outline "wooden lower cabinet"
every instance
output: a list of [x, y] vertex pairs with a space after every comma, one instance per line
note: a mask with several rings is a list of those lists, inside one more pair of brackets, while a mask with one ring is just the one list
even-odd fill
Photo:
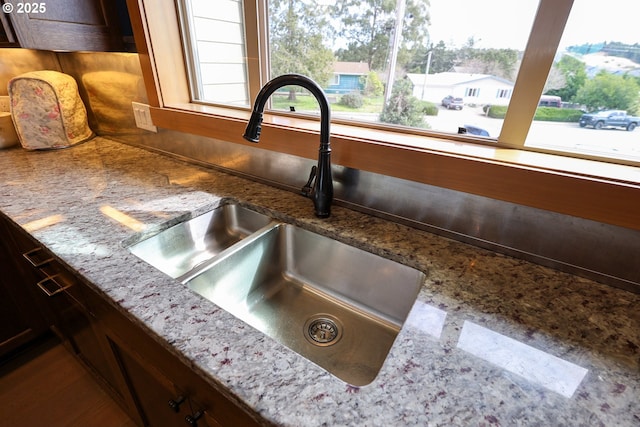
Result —
[[112, 312], [108, 317], [109, 328], [107, 331], [113, 350], [120, 362], [121, 368], [128, 382], [139, 409], [147, 425], [155, 427], [177, 426], [220, 427], [218, 426], [248, 427], [260, 425], [255, 419], [190, 368], [183, 362], [138, 328], [131, 326], [130, 322], [119, 313]]
[[0, 217], [0, 358], [6, 355], [39, 336], [48, 330], [49, 325], [42, 313], [41, 297], [30, 284], [38, 282], [39, 278], [34, 272], [27, 269], [22, 270], [15, 255], [16, 251], [7, 221]]
[[12, 271], [13, 266], [8, 264], [2, 253], [0, 253], [0, 295], [0, 358], [8, 354], [36, 338], [48, 330], [48, 324], [34, 305], [34, 299], [31, 292], [22, 286], [22, 281], [10, 275], [6, 277], [5, 272]]
[[144, 365], [138, 361], [127, 352], [119, 348], [114, 343], [114, 347], [118, 353], [124, 370], [132, 388], [135, 392], [135, 397], [147, 425], [158, 427], [167, 427], [185, 425], [185, 417], [191, 416], [189, 404], [185, 395], [160, 372], [150, 372], [154, 367]]
[[102, 386], [128, 413], [139, 426], [162, 427], [169, 426], [232, 427], [257, 426], [256, 419], [240, 407], [154, 339], [139, 325], [133, 322], [50, 252], [19, 227], [0, 214], [0, 259], [1, 268], [0, 284], [0, 356], [14, 346], [6, 343], [24, 342], [36, 337], [35, 330], [42, 331], [50, 328], [60, 337], [69, 351], [76, 356]]
[[124, 369], [133, 389], [136, 393], [136, 398], [144, 418], [148, 425], [156, 427], [189, 426], [199, 426], [220, 427], [219, 423], [207, 413], [204, 407], [189, 397], [186, 391], [182, 390], [164, 375], [153, 367], [137, 359], [121, 349], [117, 349]]
[[[61, 340], [64, 345], [93, 375], [96, 380], [129, 414], [135, 421], [138, 416], [132, 399], [120, 372], [116, 358], [110, 350], [109, 343], [90, 307], [91, 301], [89, 290], [84, 283], [66, 267], [50, 252], [44, 248], [27, 233], [8, 219], [0, 214], [0, 229], [7, 258], [11, 260], [10, 264], [2, 260], [3, 270], [1, 287], [19, 295], [24, 304], [13, 306], [14, 311], [19, 310], [31, 325], [38, 324], [38, 334], [30, 333], [28, 338], [32, 339], [51, 329]], [[2, 331], [21, 329], [23, 320], [21, 317], [5, 317], [4, 313]], [[26, 344], [29, 340], [24, 339], [19, 344]]]

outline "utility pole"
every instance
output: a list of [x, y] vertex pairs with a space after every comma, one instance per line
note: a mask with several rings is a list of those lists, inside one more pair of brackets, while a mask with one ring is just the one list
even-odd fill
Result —
[[390, 99], [395, 77], [395, 71], [397, 60], [397, 56], [401, 39], [402, 39], [402, 34], [406, 4], [406, 0], [398, 0], [396, 10], [396, 23], [391, 49], [389, 69], [384, 101], [386, 105]]
[[427, 76], [429, 73], [432, 56], [432, 50], [429, 50], [427, 58], [427, 61], [425, 69], [425, 74], [423, 82], [423, 86], [422, 91], [421, 100], [424, 100], [426, 88], [427, 80]]

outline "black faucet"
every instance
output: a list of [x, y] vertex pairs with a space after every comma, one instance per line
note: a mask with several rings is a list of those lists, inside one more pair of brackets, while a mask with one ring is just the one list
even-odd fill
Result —
[[320, 218], [329, 217], [331, 204], [333, 196], [333, 187], [330, 157], [331, 150], [330, 145], [330, 110], [328, 101], [324, 93], [317, 83], [305, 76], [297, 74], [286, 74], [275, 78], [270, 81], [261, 89], [256, 98], [251, 116], [243, 136], [248, 141], [257, 143], [259, 140], [264, 107], [269, 96], [278, 89], [284, 86], [295, 85], [303, 87], [314, 95], [320, 106], [320, 115], [321, 121], [319, 154], [317, 166], [312, 167], [308, 181], [301, 191], [302, 195], [312, 198], [315, 209], [315, 215]]

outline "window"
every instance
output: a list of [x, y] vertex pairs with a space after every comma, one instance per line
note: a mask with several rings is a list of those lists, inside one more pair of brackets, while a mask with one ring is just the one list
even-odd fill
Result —
[[[446, 95], [432, 103], [438, 110], [438, 116], [420, 115], [431, 129], [379, 123], [381, 103], [365, 99], [362, 109], [370, 109], [368, 121], [347, 120], [340, 122], [339, 94], [332, 95], [334, 158], [341, 165], [536, 207], [636, 228], [640, 222], [636, 208], [629, 204], [640, 195], [638, 169], [544, 154], [570, 151], [553, 141], [574, 136], [553, 134], [551, 138], [535, 139], [537, 120], [533, 120], [546, 84], [551, 80], [557, 52], [574, 0], [529, 0], [518, 2], [503, 0], [431, 0], [429, 15], [433, 15], [425, 33], [413, 32], [424, 14], [414, 13], [414, 7], [426, 7], [426, 1], [405, 0], [405, 12], [394, 6], [386, 12], [390, 19], [383, 28], [390, 34], [387, 47], [375, 50], [369, 70], [360, 71], [358, 81], [366, 83], [359, 90], [374, 97], [391, 88], [412, 96], [410, 103], [415, 105], [437, 82], [432, 80], [439, 62], [448, 58], [448, 46], [477, 47], [495, 53], [494, 38], [477, 32], [493, 26], [489, 17], [499, 15], [501, 20], [497, 38], [508, 38], [520, 44], [515, 82], [494, 74], [491, 68], [482, 73], [472, 71], [468, 81], [449, 83]], [[249, 113], [240, 98], [221, 98], [210, 106], [196, 96], [200, 89], [189, 92], [187, 73], [182, 58], [183, 36], [191, 31], [180, 32], [175, 6], [187, 0], [140, 0], [129, 3], [137, 44], [142, 42], [140, 59], [154, 122], [159, 126], [237, 143], [245, 143], [241, 137]], [[349, 13], [356, 1], [303, 0], [294, 2], [258, 0], [254, 2], [234, 2], [242, 12], [243, 40], [245, 53], [242, 60], [236, 76], [220, 75], [203, 76], [214, 80], [242, 76], [249, 105], [278, 64], [289, 58], [306, 66], [313, 65], [314, 61], [302, 61], [300, 56], [274, 52], [270, 26], [276, 20], [287, 16], [288, 6], [315, 8], [313, 13], [305, 14], [293, 9], [291, 15], [304, 17], [323, 16], [329, 21], [334, 20], [329, 8], [337, 4]], [[273, 112], [265, 116], [262, 138], [260, 148], [311, 158], [317, 157], [316, 149], [306, 142], [310, 132], [317, 132], [318, 122], [303, 115]], [[491, 119], [492, 129], [478, 127], [479, 134], [490, 133], [490, 138], [457, 134], [457, 128], [466, 125], [467, 113], [477, 111], [478, 105], [463, 104], [463, 108], [447, 110], [441, 103], [446, 99], [463, 97], [466, 87], [480, 89], [479, 96], [495, 96], [510, 90], [510, 96], [483, 105], [474, 119]], [[296, 45], [310, 47], [331, 39], [333, 52], [342, 49], [341, 57], [354, 63], [358, 59], [346, 56], [357, 51], [360, 41], [355, 35], [345, 36], [324, 27], [317, 28], [305, 21], [303, 27], [308, 25], [313, 40]], [[454, 18], [434, 19], [441, 1], [457, 5], [457, 11], [482, 3], [483, 14], [454, 14]], [[423, 48], [422, 61], [415, 64], [422, 79], [411, 79], [411, 73], [404, 74], [408, 53]], [[393, 57], [388, 49], [399, 22], [403, 27], [396, 51], [396, 67], [389, 66]], [[456, 39], [436, 36], [439, 24], [449, 25], [453, 35], [466, 34]], [[446, 77], [466, 71], [453, 67], [441, 72]], [[483, 23], [478, 30], [466, 22], [467, 18]], [[388, 73], [378, 73], [380, 65], [389, 62]], [[283, 15], [278, 18], [269, 7], [279, 7]], [[489, 74], [482, 82], [472, 80], [481, 74]], [[190, 71], [204, 69], [194, 61]], [[299, 100], [304, 100], [305, 93], [295, 92]], [[281, 109], [288, 110], [286, 96]], [[628, 0], [623, 4], [632, 8], [633, 2]], [[428, 104], [417, 103], [427, 111]], [[576, 130], [584, 130], [574, 121]], [[310, 111], [317, 107], [309, 102]]]
[[[514, 86], [519, 66], [517, 53], [524, 50], [539, 0], [527, 0], [515, 3], [507, 0], [491, 0], [480, 2], [465, 0], [399, 0], [395, 2], [365, 2], [350, 0], [334, 2], [311, 0], [295, 2], [276, 0], [269, 2], [268, 16], [269, 20], [270, 77], [292, 72], [307, 74], [326, 88], [327, 76], [338, 63], [367, 64], [368, 72], [362, 71], [360, 78], [364, 81], [361, 106], [356, 107], [339, 96], [332, 106], [333, 117], [392, 125], [407, 125], [415, 128], [454, 133], [463, 125], [485, 128], [494, 139], [499, 136], [503, 118], [488, 118], [482, 109], [492, 105], [508, 106], [509, 97], [495, 96], [497, 87], [508, 91]], [[287, 112], [293, 105], [297, 111], [317, 111], [315, 103], [309, 101], [303, 92], [293, 89], [301, 95], [295, 98], [292, 91], [285, 102], [277, 97], [273, 107]], [[471, 98], [453, 108], [447, 101], [449, 96]], [[392, 99], [405, 106], [402, 111], [384, 110]], [[462, 9], [468, 12], [462, 15], [458, 12]]]
[[512, 91], [513, 90], [502, 89], [498, 89], [497, 93], [496, 98], [510, 98]]
[[[540, 104], [550, 107], [561, 107], [563, 110], [543, 110], [538, 112], [526, 140], [526, 147], [543, 149], [640, 162], [640, 146], [635, 129], [640, 122], [636, 116], [640, 116], [640, 34], [637, 30], [637, 20], [633, 15], [622, 12], [638, 6], [631, 0], [614, 0], [599, 8], [591, 1], [574, 1], [566, 27], [556, 53], [556, 57], [544, 89], [544, 94]], [[581, 120], [582, 111], [598, 115], [596, 121]], [[608, 118], [603, 111], [623, 110], [622, 116]], [[567, 117], [561, 123], [545, 121], [547, 113], [552, 117]]]
[[244, 24], [241, 0], [220, 0], [213, 2], [202, 0], [185, 0], [179, 3], [182, 22], [185, 55], [188, 59], [191, 94], [194, 101], [245, 106], [250, 106], [248, 87]]
[[[640, 52], [632, 14], [621, 17], [618, 10], [633, 10], [633, 0], [617, 0], [608, 8], [593, 7], [594, 0], [575, 1], [565, 32], [559, 24], [547, 24], [539, 13], [540, 31], [563, 35], [543, 91], [545, 96], [558, 96], [569, 111], [537, 112], [529, 123], [516, 123], [524, 132], [501, 131], [540, 1], [487, 0], [480, 2], [469, 0], [399, 0], [395, 2], [371, 3], [349, 0], [334, 2], [323, 0], [288, 1], [269, 0], [262, 28], [266, 54], [254, 75], [269, 78], [292, 72], [308, 75], [333, 94], [341, 83], [335, 64], [365, 64], [367, 68], [350, 77], [361, 80], [362, 84], [353, 84], [332, 98], [334, 118], [402, 125], [453, 133], [463, 124], [485, 129], [494, 139], [512, 146], [539, 148], [626, 158], [640, 157], [640, 149], [631, 143], [634, 134], [608, 132], [615, 142], [603, 145], [595, 134], [580, 131], [578, 124], [580, 111], [610, 108], [625, 109], [632, 116], [638, 113], [640, 82]], [[252, 104], [247, 67], [245, 12], [242, 0], [181, 0], [183, 36], [190, 67], [192, 99], [199, 102], [245, 106]], [[284, 111], [317, 112], [317, 105], [300, 88], [289, 88], [275, 94], [271, 108]], [[616, 83], [629, 95], [626, 100], [586, 100], [588, 87], [597, 93], [597, 86]], [[385, 106], [393, 96], [413, 100], [400, 112], [385, 111]], [[557, 103], [539, 102], [541, 94], [528, 93], [518, 99], [534, 106], [557, 107]], [[462, 109], [450, 109], [444, 100], [448, 96], [471, 98]], [[361, 92], [363, 103], [341, 102], [342, 95], [355, 91]], [[573, 141], [560, 146], [549, 134], [560, 127], [557, 123], [563, 123], [563, 141]], [[542, 73], [532, 63], [521, 79], [526, 82], [532, 73]], [[577, 77], [570, 74], [577, 63], [582, 64]], [[546, 0], [546, 9], [562, 10]], [[579, 85], [585, 86], [578, 95]]]
[[478, 88], [467, 88], [465, 91], [465, 97], [478, 97], [480, 92], [480, 89]]

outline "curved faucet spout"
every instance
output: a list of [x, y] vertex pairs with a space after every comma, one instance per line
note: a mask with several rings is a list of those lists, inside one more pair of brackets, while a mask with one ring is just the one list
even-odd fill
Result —
[[[327, 218], [330, 214], [330, 207], [333, 196], [333, 188], [330, 158], [330, 107], [326, 96], [318, 84], [308, 77], [298, 74], [286, 74], [273, 79], [263, 86], [256, 98], [251, 116], [243, 136], [248, 141], [257, 143], [260, 138], [264, 107], [269, 97], [278, 89], [285, 86], [296, 85], [305, 88], [315, 97], [319, 104], [321, 125], [319, 154], [317, 167], [313, 168], [308, 183], [302, 188], [302, 194], [313, 199], [316, 217]], [[315, 178], [315, 183], [312, 188], [311, 183]]]

